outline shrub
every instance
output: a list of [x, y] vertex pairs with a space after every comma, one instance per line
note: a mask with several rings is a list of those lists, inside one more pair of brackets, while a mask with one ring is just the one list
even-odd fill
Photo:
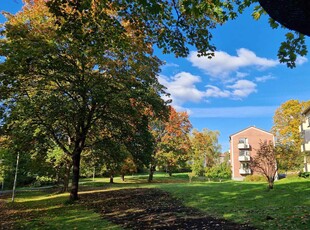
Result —
[[306, 178], [310, 178], [310, 172], [299, 172], [298, 176], [301, 177]]
[[221, 181], [223, 179], [230, 179], [231, 177], [231, 171], [230, 166], [225, 163], [221, 163], [223, 164], [215, 165], [211, 168], [207, 168], [205, 172], [205, 176], [211, 179], [215, 180], [217, 179]]
[[265, 182], [266, 180], [264, 176], [260, 175], [249, 175], [245, 177], [244, 181], [247, 182]]
[[35, 182], [33, 182], [33, 186], [36, 187], [38, 187], [48, 185], [52, 185], [56, 183], [57, 181], [54, 179], [47, 176], [37, 176]]

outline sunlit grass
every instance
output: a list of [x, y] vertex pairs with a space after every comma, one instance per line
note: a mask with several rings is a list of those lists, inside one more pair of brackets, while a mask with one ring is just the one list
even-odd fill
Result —
[[264, 229], [307, 229], [310, 225], [310, 180], [296, 178], [292, 179], [286, 179], [276, 182], [274, 190], [266, 190], [266, 183], [234, 182], [233, 181], [220, 183], [197, 183], [177, 185], [159, 185], [160, 188], [169, 192], [179, 199], [183, 201], [186, 205], [198, 208], [215, 217], [222, 217], [236, 222], [245, 223], [249, 223], [257, 227]]
[[[310, 180], [302, 178], [294, 177], [280, 180], [276, 182], [273, 190], [267, 190], [267, 184], [260, 182], [237, 182], [233, 181], [219, 182], [211, 182], [203, 181], [199, 178], [189, 183], [187, 173], [179, 174], [175, 174], [171, 177], [163, 173], [155, 173], [153, 183], [147, 183], [147, 175], [129, 176], [125, 177], [125, 183], [118, 177], [114, 178], [115, 184], [110, 184], [108, 178], [82, 179], [80, 188], [81, 188], [80, 194], [87, 193], [97, 193], [112, 190], [131, 188], [158, 188], [170, 192], [173, 196], [182, 201], [185, 205], [197, 208], [212, 216], [220, 218], [224, 218], [235, 222], [246, 223], [261, 229], [306, 229], [310, 224]], [[87, 209], [80, 204], [66, 204], [69, 194], [46, 193], [41, 191], [17, 192], [15, 203], [9, 203], [8, 205], [11, 209], [15, 210], [14, 214], [16, 229], [119, 229], [121, 228], [101, 218], [99, 214]]]
[[34, 192], [22, 192], [17, 195], [14, 203], [9, 203], [8, 206], [14, 210], [15, 219], [14, 228], [17, 229], [107, 229], [116, 230], [121, 228], [101, 218], [99, 214], [87, 209], [78, 204], [65, 205], [69, 195], [68, 193], [58, 194], [47, 194], [43, 192], [36, 191]]

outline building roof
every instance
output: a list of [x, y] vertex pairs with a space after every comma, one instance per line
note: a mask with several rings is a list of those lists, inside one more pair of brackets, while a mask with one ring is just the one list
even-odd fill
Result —
[[306, 115], [310, 110], [310, 106], [308, 106], [302, 113], [302, 115]]
[[253, 128], [263, 132], [265, 132], [269, 134], [274, 135], [272, 133], [264, 130], [256, 127], [255, 126], [252, 126], [248, 127], [233, 134], [229, 136], [230, 138], [235, 135], [247, 130]]

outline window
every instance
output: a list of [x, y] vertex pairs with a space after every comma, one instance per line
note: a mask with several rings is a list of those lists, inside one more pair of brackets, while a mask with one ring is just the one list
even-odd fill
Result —
[[308, 122], [308, 127], [310, 127], [310, 114], [307, 118]]
[[239, 141], [240, 144], [246, 144], [247, 142], [247, 138], [240, 138]]
[[249, 156], [249, 151], [244, 150], [240, 150], [239, 152], [239, 156]]
[[240, 165], [240, 169], [245, 169], [243, 170], [249, 169], [249, 163], [243, 163]]

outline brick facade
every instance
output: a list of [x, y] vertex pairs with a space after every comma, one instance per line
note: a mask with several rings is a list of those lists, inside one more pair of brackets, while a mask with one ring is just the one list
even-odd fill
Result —
[[259, 142], [270, 141], [274, 142], [274, 135], [271, 133], [260, 129], [253, 126], [249, 127], [236, 133], [230, 136], [230, 159], [232, 170], [232, 179], [237, 180], [244, 180], [245, 176], [255, 174], [254, 170], [250, 169], [249, 165], [251, 158], [255, 156], [258, 148], [259, 150]]

